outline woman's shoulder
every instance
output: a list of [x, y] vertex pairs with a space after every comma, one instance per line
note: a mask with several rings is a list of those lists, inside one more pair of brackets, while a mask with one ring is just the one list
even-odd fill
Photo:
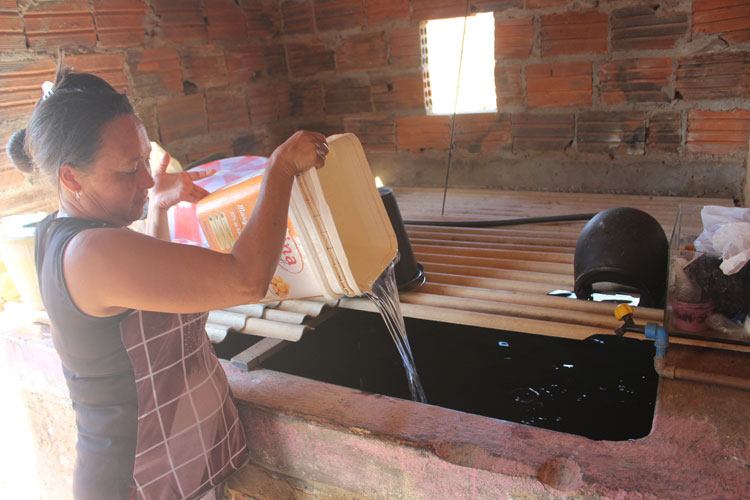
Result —
[[37, 237], [41, 234], [62, 232], [65, 233], [74, 233], [91, 228], [102, 227], [101, 223], [95, 221], [74, 217], [60, 216], [58, 212], [54, 212], [37, 223], [36, 227]]
[[68, 217], [59, 217], [58, 212], [54, 212], [36, 224], [35, 233], [35, 244], [36, 248], [37, 262], [40, 262], [40, 259], [47, 250], [53, 247], [65, 247], [75, 235], [85, 230], [98, 227], [99, 225], [93, 221], [78, 218]]

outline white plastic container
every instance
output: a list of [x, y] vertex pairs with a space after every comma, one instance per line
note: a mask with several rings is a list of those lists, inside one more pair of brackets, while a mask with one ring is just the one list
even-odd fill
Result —
[[38, 285], [34, 254], [35, 230], [33, 226], [26, 227], [27, 224], [38, 222], [46, 215], [42, 212], [36, 212], [5, 217], [0, 222], [0, 255], [22, 300], [26, 304], [33, 309], [44, 310]]
[[[373, 283], [393, 260], [397, 252], [397, 239], [375, 184], [359, 140], [352, 134], [341, 134], [328, 137], [329, 151], [325, 165], [321, 170], [311, 169], [296, 178], [292, 191], [286, 240], [280, 262], [263, 302], [297, 298], [323, 297], [334, 300], [344, 296], [358, 296], [370, 291]], [[234, 242], [249, 218], [258, 196], [263, 172], [257, 171], [221, 188], [199, 202], [196, 213], [205, 237], [210, 247], [219, 251], [229, 252]]]

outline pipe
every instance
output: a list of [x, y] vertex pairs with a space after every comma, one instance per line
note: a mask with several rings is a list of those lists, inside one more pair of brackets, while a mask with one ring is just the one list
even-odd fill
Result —
[[713, 373], [702, 372], [695, 370], [683, 368], [667, 364], [666, 359], [659, 359], [655, 358], [654, 363], [655, 371], [662, 377], [673, 379], [684, 380], [695, 382], [706, 383], [744, 390], [750, 390], [750, 379]]
[[539, 223], [559, 222], [580, 221], [588, 220], [597, 214], [593, 213], [587, 213], [585, 214], [573, 214], [556, 216], [534, 217], [494, 220], [469, 220], [457, 221], [435, 220], [405, 220], [404, 224], [409, 225], [441, 226], [454, 227], [471, 227], [475, 228], [494, 227]]
[[750, 379], [714, 373], [703, 372], [691, 369], [678, 367], [672, 364], [668, 364], [666, 360], [666, 352], [668, 344], [668, 334], [666, 330], [654, 323], [647, 323], [644, 329], [644, 333], [647, 338], [655, 340], [656, 353], [654, 359], [654, 369], [660, 377], [704, 383], [734, 388], [744, 390], [750, 390]]
[[655, 340], [655, 345], [656, 349], [655, 358], [657, 360], [664, 360], [666, 357], [666, 352], [668, 345], [668, 334], [666, 330], [655, 323], [647, 323], [644, 328], [644, 333], [647, 338]]

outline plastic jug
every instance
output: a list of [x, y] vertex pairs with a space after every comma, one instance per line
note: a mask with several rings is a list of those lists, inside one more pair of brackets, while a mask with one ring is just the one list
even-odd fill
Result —
[[46, 214], [42, 212], [37, 212], [4, 217], [0, 222], [0, 255], [23, 302], [34, 309], [40, 310], [44, 309], [39, 290], [34, 255], [35, 229], [33, 224], [42, 219]]
[[[264, 301], [318, 297], [336, 299], [345, 296], [358, 296], [370, 291], [372, 284], [395, 258], [398, 247], [396, 236], [375, 184], [361, 144], [354, 134], [341, 134], [328, 137], [329, 151], [325, 165], [321, 170], [310, 169], [295, 179], [291, 198], [286, 239], [279, 264]], [[228, 252], [252, 213], [260, 188], [263, 171], [258, 170], [217, 190], [199, 202], [195, 212], [208, 245], [215, 250]]]

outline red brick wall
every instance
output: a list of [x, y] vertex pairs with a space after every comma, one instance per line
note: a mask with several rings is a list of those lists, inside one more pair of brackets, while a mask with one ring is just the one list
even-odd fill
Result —
[[[467, 6], [465, 0], [54, 0], [43, 2], [0, 0], [0, 141], [23, 126], [41, 92], [40, 83], [52, 77], [56, 50], [64, 49], [69, 65], [101, 75], [131, 96], [151, 135], [184, 163], [218, 151], [234, 154], [266, 154], [295, 128], [306, 127], [329, 133], [352, 131], [360, 137], [372, 158], [386, 158], [395, 184], [398, 168], [415, 168], [421, 156], [433, 162], [446, 156], [452, 143], [464, 163], [546, 161], [555, 166], [560, 158], [590, 164], [595, 177], [598, 164], [665, 166], [665, 180], [652, 191], [692, 194], [668, 184], [679, 183], [678, 169], [695, 162], [716, 163], [741, 172], [750, 133], [750, 0], [680, 0], [647, 4], [634, 0], [610, 0], [585, 4], [571, 0], [470, 0], [469, 11], [495, 12], [497, 113], [461, 117], [457, 121], [424, 115], [419, 23], [426, 19], [462, 15]], [[3, 154], [0, 160], [0, 215], [48, 205], [55, 200], [43, 183], [14, 171]], [[527, 181], [505, 187], [535, 188]], [[435, 171], [435, 185], [442, 181], [443, 173]], [[539, 189], [556, 189], [540, 180]]]

